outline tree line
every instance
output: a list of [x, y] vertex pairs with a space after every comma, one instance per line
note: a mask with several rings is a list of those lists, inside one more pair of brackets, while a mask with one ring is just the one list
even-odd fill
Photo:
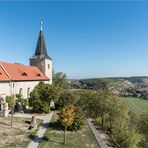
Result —
[[66, 143], [66, 131], [69, 130], [74, 131], [81, 130], [86, 122], [85, 118], [90, 118], [94, 119], [96, 124], [100, 126], [111, 138], [117, 147], [125, 147], [134, 148], [138, 147], [143, 144], [147, 144], [148, 139], [147, 135], [148, 127], [148, 115], [144, 115], [138, 116], [134, 113], [129, 110], [125, 103], [121, 99], [106, 88], [93, 90], [85, 90], [71, 91], [70, 86], [66, 77], [67, 76], [62, 73], [55, 75], [54, 80], [52, 85], [46, 84], [42, 82], [39, 83], [30, 94], [29, 103], [30, 106], [34, 112], [43, 113], [41, 112], [48, 113], [50, 110], [49, 106], [52, 99], [55, 103], [55, 107], [59, 112], [59, 122], [63, 128], [65, 132], [64, 137], [64, 143]]

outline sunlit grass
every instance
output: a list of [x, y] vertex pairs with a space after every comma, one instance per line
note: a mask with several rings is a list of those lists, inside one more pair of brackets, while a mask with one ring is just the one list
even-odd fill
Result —
[[59, 124], [57, 124], [57, 118], [55, 118], [55, 115], [54, 115], [51, 122], [52, 125], [47, 130], [43, 139], [43, 140], [40, 145], [39, 148], [99, 148], [99, 147], [93, 134], [86, 122], [84, 128], [81, 130], [76, 132], [68, 131], [67, 134], [67, 144], [65, 145], [63, 144], [63, 140], [64, 136], [63, 129], [62, 131], [59, 127]]
[[125, 97], [127, 98], [123, 98], [123, 99], [127, 104], [130, 109], [138, 113], [148, 113], [148, 100], [138, 99], [140, 98]]

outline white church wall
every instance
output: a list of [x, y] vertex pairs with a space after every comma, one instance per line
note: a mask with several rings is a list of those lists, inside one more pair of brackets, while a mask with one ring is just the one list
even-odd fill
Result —
[[[30, 93], [31, 92], [32, 92], [34, 88], [40, 81], [20, 81], [16, 82], [11, 82], [13, 83], [9, 82], [0, 82], [0, 95], [7, 96], [15, 95], [20, 93], [20, 89], [22, 94], [22, 95], [24, 98], [28, 98], [28, 97]], [[42, 81], [45, 83], [49, 84], [49, 81]]]
[[[20, 82], [14, 82], [14, 93], [16, 94], [20, 94], [21, 92], [21, 94], [24, 98], [28, 98], [30, 93], [31, 92], [32, 92], [34, 88], [40, 81], [24, 81]], [[48, 83], [48, 81], [43, 81], [46, 83]]]
[[6, 96], [11, 94], [11, 91], [10, 82], [0, 82], [0, 95]]

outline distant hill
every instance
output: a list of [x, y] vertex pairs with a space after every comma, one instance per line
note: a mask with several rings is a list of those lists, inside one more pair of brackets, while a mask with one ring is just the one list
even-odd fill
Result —
[[130, 77], [120, 77], [106, 78], [107, 79], [118, 79], [116, 80], [121, 79], [127, 80], [133, 83], [143, 83], [148, 82], [148, 77], [146, 76], [134, 76]]
[[75, 80], [71, 80], [71, 84], [73, 88], [86, 89], [95, 89], [106, 88], [111, 89], [114, 93], [123, 95], [127, 89], [135, 89], [148, 88], [148, 77], [144, 76], [134, 76], [132, 77], [117, 77], [101, 78], [95, 78], [83, 79]]

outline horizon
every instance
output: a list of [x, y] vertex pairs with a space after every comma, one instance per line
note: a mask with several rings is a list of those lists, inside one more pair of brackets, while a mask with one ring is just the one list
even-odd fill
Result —
[[70, 80], [77, 80], [90, 79], [108, 79], [121, 78], [121, 79], [124, 78], [141, 78], [145, 77], [148, 78], [148, 76], [126, 76], [124, 77], [120, 76], [118, 77], [93, 77], [79, 78], [67, 78]]
[[1, 20], [0, 35], [1, 42], [0, 47], [0, 52], [1, 56], [0, 61], [14, 63], [20, 63], [25, 65], [29, 65], [29, 58], [34, 54], [37, 42], [37, 40], [40, 28], [40, 17], [43, 17], [43, 30], [47, 49], [49, 55], [53, 60], [54, 71], [57, 72], [61, 71], [67, 74], [69, 79], [92, 78], [121, 77], [148, 76], [148, 57], [147, 59], [148, 51], [148, 45], [147, 41], [148, 37], [148, 1], [132, 1], [128, 2], [118, 1], [92, 1], [94, 2], [86, 1], [58, 1], [30, 2], [26, 1], [20, 2], [12, 2], [0, 2], [0, 16]]

